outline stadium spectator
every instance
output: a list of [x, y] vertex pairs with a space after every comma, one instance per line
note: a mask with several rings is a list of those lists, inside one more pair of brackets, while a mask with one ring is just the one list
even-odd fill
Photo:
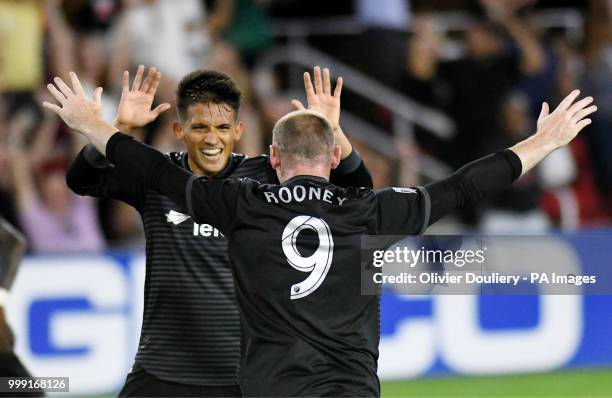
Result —
[[601, 110], [593, 120], [592, 134], [585, 138], [595, 174], [598, 187], [606, 199], [609, 214], [612, 215], [612, 155], [612, 136], [610, 132], [612, 128], [612, 2], [604, 0], [592, 1], [588, 16], [587, 32], [586, 61], [583, 80], [585, 89], [602, 99]]
[[11, 0], [0, 0], [0, 51], [0, 82], [2, 82], [3, 90], [14, 93], [26, 92], [36, 90], [43, 81], [43, 60], [42, 56], [43, 40], [43, 29], [41, 3], [36, 0], [15, 1]]
[[[90, 199], [77, 196], [71, 193], [65, 183], [66, 159], [53, 157], [53, 136], [57, 130], [57, 119], [45, 116], [43, 123], [37, 130], [31, 148], [26, 148], [25, 137], [29, 122], [24, 116], [20, 115], [13, 118], [9, 126], [9, 152], [12, 174], [12, 181], [20, 223], [26, 233], [31, 250], [37, 253], [87, 251], [101, 251], [104, 247], [104, 241], [98, 228], [94, 202]], [[45, 158], [40, 158], [42, 153], [47, 154]]]
[[52, 3], [61, 4], [63, 10], [68, 24], [74, 32], [80, 35], [88, 35], [94, 33], [103, 33], [111, 29], [116, 17], [120, 14], [122, 0], [75, 0], [70, 1], [48, 0], [45, 3]]
[[207, 25], [207, 11], [201, 0], [179, 0], [170, 2], [157, 0], [131, 0], [126, 2], [125, 10], [115, 27], [111, 65], [109, 72], [114, 78], [131, 65], [146, 64], [155, 65], [164, 73], [166, 84], [162, 83], [160, 94], [164, 102], [172, 102], [172, 92], [178, 81], [186, 74], [203, 66], [208, 55], [212, 41]]
[[[93, 19], [88, 30], [76, 31], [69, 25], [61, 1], [53, 0], [45, 3], [45, 15], [47, 19], [49, 52], [48, 61], [51, 73], [61, 76], [65, 76], [69, 70], [78, 71], [83, 77], [83, 83], [87, 90], [91, 91], [98, 86], [108, 87], [105, 74], [106, 70], [107, 46], [107, 37], [104, 30], [94, 29], [97, 25]], [[110, 120], [114, 117], [113, 113], [117, 106], [114, 96], [103, 94], [103, 107], [105, 119]], [[88, 8], [80, 9], [70, 3], [76, 8], [72, 13], [84, 13]]]
[[[482, 17], [468, 26], [463, 38], [466, 54], [464, 58], [449, 62], [441, 62], [438, 51], [441, 43], [432, 29], [432, 24], [425, 21], [415, 25], [415, 32], [410, 41], [408, 60], [408, 71], [411, 83], [422, 87], [429, 92], [428, 99], [449, 113], [456, 122], [458, 132], [443, 158], [455, 167], [499, 148], [503, 143], [501, 115], [503, 102], [516, 85], [521, 77], [538, 73], [543, 66], [541, 46], [520, 20], [509, 11], [502, 6], [494, 10], [497, 24]], [[505, 37], [499, 30], [500, 24], [504, 29]]]
[[270, 0], [213, 0], [214, 11], [207, 22], [207, 27], [212, 36], [218, 41], [221, 37], [229, 42], [237, 51], [242, 63], [251, 71], [262, 52], [272, 45], [272, 37], [270, 16], [268, 15], [267, 8], [273, 2]]
[[403, 64], [403, 56], [406, 50], [406, 31], [411, 23], [410, 0], [389, 0], [385, 2], [385, 6], [381, 8], [381, 3], [376, 0], [357, 0], [355, 4], [357, 21], [365, 30], [361, 36], [361, 62], [363, 67], [369, 75], [376, 78], [391, 87], [395, 87], [402, 82], [403, 72], [398, 66]]
[[44, 66], [43, 47], [44, 43], [42, 6], [40, 1], [34, 0], [17, 1], [9, 0], [0, 0], [0, 88], [5, 109], [0, 112], [6, 112], [5, 120], [10, 120], [11, 114], [25, 108], [37, 107], [31, 94], [38, 89], [44, 80]]
[[[424, 16], [420, 16], [409, 44], [407, 66], [406, 92], [422, 95], [419, 99], [446, 111], [456, 123], [457, 132], [449, 142], [439, 143], [434, 147], [439, 157], [455, 168], [467, 162], [503, 147], [505, 142], [503, 134], [502, 113], [503, 102], [525, 76], [539, 74], [544, 66], [541, 47], [536, 38], [513, 13], [514, 9], [501, 3], [495, 3], [495, 8], [486, 3], [488, 15], [495, 18], [495, 22], [482, 16], [469, 25], [463, 35], [463, 42], [466, 56], [457, 60], [441, 62], [439, 53], [442, 40], [434, 30], [433, 24]], [[478, 211], [469, 208], [462, 211], [463, 220], [471, 224], [476, 223], [479, 217]]]

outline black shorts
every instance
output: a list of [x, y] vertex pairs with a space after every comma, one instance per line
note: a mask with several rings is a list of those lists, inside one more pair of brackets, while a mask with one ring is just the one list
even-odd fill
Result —
[[242, 397], [241, 389], [238, 385], [224, 386], [209, 386], [189, 385], [162, 380], [152, 375], [139, 366], [135, 365], [133, 369], [128, 375], [124, 386], [120, 392], [118, 397], [205, 397], [209, 398], [222, 397]]

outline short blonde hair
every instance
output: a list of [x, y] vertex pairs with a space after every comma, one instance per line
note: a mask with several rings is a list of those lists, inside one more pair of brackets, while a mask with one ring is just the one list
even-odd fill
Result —
[[320, 113], [308, 110], [299, 110], [290, 113], [278, 120], [273, 129], [273, 133], [272, 144], [279, 148], [282, 154], [289, 156], [297, 160], [304, 160], [311, 161], [321, 159], [329, 159], [332, 150], [335, 145], [335, 140], [333, 128], [328, 120]]

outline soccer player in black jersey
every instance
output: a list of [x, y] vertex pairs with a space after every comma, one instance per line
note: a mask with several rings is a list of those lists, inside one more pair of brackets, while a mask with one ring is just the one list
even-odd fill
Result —
[[[366, 188], [340, 188], [328, 182], [330, 172], [340, 161], [340, 149], [334, 142], [333, 128], [325, 118], [316, 112], [296, 111], [282, 118], [274, 128], [270, 159], [281, 184], [264, 184], [248, 179], [200, 179], [174, 164], [158, 152], [134, 141], [99, 119], [99, 100], [90, 101], [86, 98], [76, 76], [72, 72], [73, 88], [60, 84], [49, 88], [61, 106], [45, 103], [45, 107], [54, 111], [72, 128], [84, 134], [121, 172], [125, 181], [138, 181], [170, 197], [196, 220], [208, 220], [226, 236], [243, 330], [243, 341], [240, 380], [245, 396], [379, 396], [379, 383], [376, 373], [379, 341], [378, 296], [361, 295], [360, 236], [364, 234], [418, 234], [445, 214], [467, 203], [472, 203], [504, 188], [556, 149], [567, 144], [591, 121], [585, 117], [597, 110], [590, 96], [574, 103], [579, 94], [577, 90], [568, 95], [551, 114], [543, 104], [536, 134], [510, 148], [467, 164], [448, 178], [414, 189], [389, 188], [376, 192]], [[297, 247], [299, 238], [313, 244], [315, 251], [307, 252]]]
[[[120, 396], [149, 396], [157, 393], [166, 396], [208, 396], [241, 395], [237, 383], [237, 372], [240, 350], [240, 325], [227, 253], [227, 241], [210, 220], [194, 220], [169, 198], [140, 184], [122, 180], [118, 171], [92, 146], [88, 144], [75, 159], [67, 173], [67, 183], [75, 193], [121, 200], [135, 207], [142, 217], [146, 238], [146, 273], [144, 311], [140, 342], [134, 365]], [[214, 179], [248, 177], [261, 182], [274, 183], [278, 181], [267, 156], [249, 158], [232, 152], [235, 141], [239, 139], [245, 128], [239, 117], [241, 92], [227, 75], [213, 71], [195, 71], [181, 81], [177, 90], [178, 121], [173, 126], [176, 137], [184, 141], [187, 152], [169, 154], [169, 159], [176, 165], [197, 175], [205, 175]], [[371, 178], [359, 156], [351, 147], [339, 126], [341, 80], [332, 94], [329, 70], [315, 67], [313, 87], [308, 73], [304, 78], [309, 107], [325, 113], [335, 124], [337, 137], [347, 152], [340, 169], [333, 174], [332, 181], [342, 186], [354, 185], [372, 186]], [[114, 125], [121, 131], [128, 132], [155, 119], [168, 106], [163, 104], [152, 110], [153, 98], [161, 75], [152, 67], [143, 81], [144, 66], [140, 66], [130, 90], [128, 73], [124, 72], [122, 97]]]

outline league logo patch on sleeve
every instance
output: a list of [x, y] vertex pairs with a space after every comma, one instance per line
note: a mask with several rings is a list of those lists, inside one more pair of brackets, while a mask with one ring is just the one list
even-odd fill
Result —
[[417, 190], [412, 188], [394, 187], [391, 188], [396, 192], [401, 193], [417, 193]]

